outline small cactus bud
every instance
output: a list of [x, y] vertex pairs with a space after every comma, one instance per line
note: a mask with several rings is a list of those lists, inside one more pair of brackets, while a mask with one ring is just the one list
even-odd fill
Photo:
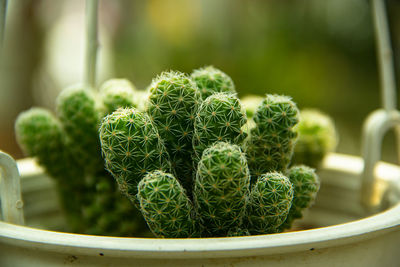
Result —
[[319, 178], [315, 172], [315, 170], [309, 167], [302, 165], [298, 166], [295, 166], [289, 169], [287, 174], [293, 186], [294, 191], [294, 195], [291, 207], [289, 213], [285, 222], [280, 229], [286, 229], [290, 228], [294, 220], [302, 217], [302, 212], [313, 204], [320, 187], [320, 183]]
[[138, 192], [137, 197], [140, 204], [140, 209], [149, 227], [156, 237], [175, 238], [184, 238], [197, 236], [197, 232], [195, 230], [195, 224], [193, 218], [193, 208], [191, 202], [185, 193], [184, 189], [172, 174], [165, 173], [161, 171], [155, 171], [147, 174], [138, 184]]
[[121, 191], [134, 203], [136, 203], [137, 185], [142, 178], [149, 172], [156, 170], [164, 170], [169, 171], [169, 161], [165, 148], [156, 128], [155, 128], [147, 114], [138, 112], [133, 109], [120, 109], [104, 117], [100, 129], [101, 146], [106, 167], [116, 180]]
[[105, 113], [109, 114], [113, 112], [119, 108], [137, 108], [137, 107], [134, 101], [136, 90], [132, 83], [125, 79], [110, 79], [102, 84], [99, 90], [100, 96], [105, 108]]
[[200, 222], [204, 226], [211, 236], [226, 236], [229, 229], [235, 226], [241, 225], [243, 216], [244, 216], [248, 199], [250, 182], [250, 176], [245, 155], [241, 150], [239, 146], [230, 144], [225, 142], [217, 142], [212, 146], [205, 150], [199, 163], [195, 182], [194, 195], [194, 201], [196, 210], [199, 215]]
[[276, 172], [262, 174], [252, 188], [249, 201], [248, 218], [248, 229], [251, 234], [263, 234], [274, 233], [279, 226], [285, 221], [289, 212], [293, 198], [293, 190], [292, 185], [288, 178], [280, 173]]
[[199, 93], [196, 85], [189, 77], [182, 73], [170, 71], [163, 73], [154, 80], [150, 88], [149, 102], [147, 104], [146, 110], [150, 117], [153, 121], [165, 143], [166, 148], [170, 156], [173, 169], [183, 186], [189, 191], [192, 187], [192, 174], [193, 170], [192, 159], [192, 140], [194, 128], [193, 127], [195, 116], [200, 99]]
[[299, 135], [294, 151], [292, 163], [295, 164], [304, 164], [311, 167], [318, 168], [322, 160], [327, 153], [335, 150], [337, 143], [337, 135], [335, 126], [333, 120], [327, 115], [317, 110], [309, 109], [305, 109], [300, 112], [300, 121], [296, 129]]
[[254, 120], [256, 125], [251, 131], [250, 137], [246, 145], [246, 150], [249, 166], [252, 176], [257, 177], [266, 172], [273, 171], [285, 171], [291, 159], [297, 134], [293, 129], [298, 122], [298, 110], [294, 102], [291, 101], [289, 97], [277, 95], [267, 95], [257, 110], [254, 116]]
[[255, 114], [258, 107], [263, 100], [263, 97], [258, 95], [247, 95], [242, 98], [241, 97], [241, 102], [246, 111], [246, 114], [248, 119], [253, 118], [254, 114]]
[[239, 145], [243, 142], [247, 135], [242, 128], [248, 120], [239, 100], [235, 95], [223, 93], [217, 93], [212, 95], [202, 102], [198, 111], [195, 122], [195, 133], [193, 141], [197, 160], [201, 157], [204, 150], [215, 142], [221, 141], [228, 142]]
[[231, 78], [227, 74], [216, 68], [212, 66], [208, 66], [206, 67], [194, 70], [191, 77], [198, 87], [201, 95], [201, 99], [204, 100], [211, 95], [215, 93], [222, 92], [236, 94], [235, 86]]

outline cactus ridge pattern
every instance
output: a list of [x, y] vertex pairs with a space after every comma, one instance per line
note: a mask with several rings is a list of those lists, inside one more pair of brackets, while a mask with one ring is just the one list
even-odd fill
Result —
[[249, 166], [252, 176], [257, 177], [267, 172], [274, 171], [285, 171], [290, 162], [297, 136], [297, 133], [294, 129], [299, 120], [298, 115], [299, 112], [294, 102], [287, 96], [275, 95], [266, 95], [266, 97], [258, 108], [254, 116], [254, 120], [256, 125], [251, 131], [250, 137], [246, 145], [246, 150]]
[[119, 109], [103, 118], [100, 128], [100, 135], [102, 150], [106, 168], [113, 176], [116, 180], [121, 191], [134, 203], [136, 203], [137, 186], [140, 180], [149, 172], [156, 170], [161, 170], [170, 171], [170, 163], [163, 142], [160, 137], [157, 130], [146, 113], [138, 112], [134, 109]]
[[193, 140], [194, 147], [196, 158], [199, 159], [206, 148], [210, 146], [215, 142], [220, 141], [230, 142], [231, 143], [240, 145], [244, 141], [248, 134], [241, 128], [246, 124], [247, 120], [246, 114], [242, 108], [240, 101], [235, 95], [223, 93], [215, 93], [202, 102], [197, 113], [194, 128], [195, 126], [195, 132]]
[[210, 236], [226, 236], [228, 231], [233, 227], [237, 227], [242, 224], [242, 220], [245, 213], [248, 200], [250, 181], [250, 176], [245, 155], [239, 146], [230, 144], [225, 142], [217, 142], [209, 148], [205, 150], [199, 163], [195, 182], [194, 195], [194, 201], [196, 210], [199, 215], [200, 222], [209, 233]]
[[172, 167], [174, 172], [185, 188], [190, 190], [192, 186], [192, 175], [193, 171], [192, 158], [193, 151], [192, 144], [192, 140], [194, 128], [194, 120], [198, 105], [199, 105], [200, 97], [196, 84], [185, 74], [178, 72], [171, 71], [169, 72], [164, 72], [153, 81], [151, 87], [146, 110], [159, 132], [165, 143], [166, 148], [171, 158]]
[[137, 108], [137, 105], [134, 100], [136, 93], [136, 89], [130, 81], [126, 79], [110, 79], [102, 84], [99, 90], [99, 94], [103, 103], [106, 114], [110, 114], [119, 108], [133, 108], [131, 107]]
[[297, 130], [299, 137], [294, 150], [293, 160], [293, 164], [304, 164], [315, 168], [319, 167], [322, 160], [327, 153], [335, 150], [337, 143], [337, 135], [335, 126], [333, 120], [329, 116], [318, 110], [312, 109], [305, 109], [300, 111], [300, 121], [298, 125]]
[[93, 137], [98, 136], [98, 127], [101, 116], [100, 109], [98, 102], [94, 93], [83, 86], [77, 85], [64, 89], [57, 98], [57, 114], [63, 126], [71, 144], [70, 148], [75, 157], [80, 159], [83, 164], [81, 167], [83, 168], [86, 174], [96, 172], [100, 172], [104, 169], [103, 166], [100, 154], [101, 149], [100, 146], [99, 139]]
[[179, 238], [196, 237], [198, 234], [195, 228], [195, 222], [193, 218], [193, 206], [184, 189], [175, 177], [171, 174], [160, 171], [153, 171], [155, 172], [150, 172], [142, 179], [138, 185], [138, 192], [137, 196], [142, 213], [150, 228], [156, 237]]
[[294, 195], [291, 207], [287, 218], [285, 222], [282, 226], [282, 230], [290, 228], [294, 220], [302, 217], [302, 212], [306, 209], [310, 207], [314, 202], [318, 191], [320, 187], [320, 183], [319, 178], [314, 169], [304, 165], [301, 165], [292, 167], [287, 171], [287, 175], [292, 183], [294, 191]]
[[261, 175], [253, 186], [250, 194], [248, 214], [248, 229], [251, 234], [267, 234], [276, 232], [279, 227], [284, 223], [291, 207], [294, 193], [292, 185], [288, 178], [279, 172], [272, 172]]
[[198, 87], [201, 95], [202, 100], [204, 100], [208, 97], [215, 93], [219, 92], [223, 92], [227, 93], [236, 94], [235, 86], [231, 78], [227, 74], [216, 68], [212, 66], [208, 66], [206, 67], [194, 70], [191, 77]]

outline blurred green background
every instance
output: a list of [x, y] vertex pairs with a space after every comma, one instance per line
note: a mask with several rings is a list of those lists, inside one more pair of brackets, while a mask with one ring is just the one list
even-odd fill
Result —
[[[129, 78], [138, 88], [145, 89], [156, 75], [165, 70], [172, 69], [190, 73], [193, 69], [207, 65], [213, 65], [223, 70], [232, 77], [241, 96], [248, 94], [278, 93], [292, 96], [300, 108], [309, 107], [318, 108], [334, 117], [340, 136], [338, 152], [360, 155], [361, 127], [366, 116], [381, 105], [373, 28], [369, 1], [365, 0], [255, 0], [251, 1], [229, 0], [120, 0], [116, 1], [102, 0], [100, 4], [100, 44], [98, 74], [98, 84], [111, 77]], [[15, 0], [9, 2], [6, 34], [0, 74], [0, 148], [16, 158], [24, 157], [15, 142], [13, 124], [18, 113], [32, 106], [42, 106], [54, 109], [54, 101], [61, 88], [82, 81], [84, 37], [84, 0]], [[388, 0], [387, 2], [397, 73], [399, 78], [400, 24], [400, 1]], [[392, 162], [397, 161], [393, 133], [385, 136], [383, 159]]]

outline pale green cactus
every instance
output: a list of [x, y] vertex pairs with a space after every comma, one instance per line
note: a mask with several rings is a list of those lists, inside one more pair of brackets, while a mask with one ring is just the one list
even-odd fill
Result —
[[294, 191], [291, 183], [287, 177], [278, 172], [272, 172], [261, 175], [252, 187], [249, 200], [248, 217], [248, 229], [251, 234], [264, 234], [275, 233], [280, 226], [285, 222], [292, 204]]
[[105, 165], [107, 169], [117, 181], [120, 190], [134, 203], [136, 202], [137, 186], [140, 180], [149, 172], [156, 170], [170, 171], [170, 162], [163, 143], [156, 128], [146, 113], [138, 112], [134, 109], [129, 109], [119, 109], [103, 118], [99, 131], [103, 156], [105, 160]]
[[332, 118], [319, 110], [311, 109], [305, 109], [300, 111], [300, 121], [296, 129], [299, 135], [299, 137], [294, 150], [293, 160], [293, 164], [305, 164], [312, 167], [317, 168], [319, 167], [325, 155], [335, 150], [337, 143], [337, 132]]
[[193, 151], [192, 144], [192, 140], [194, 129], [194, 122], [195, 116], [200, 100], [200, 96], [196, 85], [186, 74], [171, 71], [163, 73], [154, 79], [150, 88], [150, 93], [147, 104], [146, 110], [164, 141], [167, 152], [170, 154], [173, 171], [186, 189], [191, 191], [193, 170], [192, 157]]
[[223, 93], [215, 93], [202, 102], [198, 110], [195, 121], [195, 132], [193, 140], [194, 148], [197, 161], [201, 157], [204, 150], [215, 142], [221, 141], [230, 142], [234, 144], [241, 145], [248, 134], [243, 129], [243, 127], [247, 121], [246, 115], [242, 107], [239, 99], [235, 95]]
[[201, 95], [202, 100], [204, 100], [208, 97], [215, 93], [222, 92], [232, 94], [236, 94], [235, 86], [231, 78], [227, 74], [216, 68], [212, 66], [208, 66], [206, 67], [194, 70], [191, 77], [198, 87]]
[[218, 142], [205, 150], [198, 165], [193, 195], [195, 206], [197, 212], [201, 223], [209, 236], [226, 236], [228, 232], [231, 228], [240, 226], [244, 217], [248, 200], [250, 181], [250, 176], [245, 155], [241, 150], [239, 146], [230, 144], [225, 142]]
[[140, 209], [149, 227], [156, 237], [175, 238], [197, 237], [199, 234], [195, 226], [195, 223], [192, 204], [185, 191], [176, 178], [171, 174], [160, 171], [149, 172], [138, 184], [138, 192], [137, 197], [140, 204]]
[[297, 136], [297, 132], [293, 129], [299, 121], [298, 110], [295, 103], [288, 97], [279, 95], [266, 95], [266, 97], [259, 106], [254, 116], [254, 120], [256, 125], [251, 131], [250, 137], [246, 145], [246, 150], [249, 166], [252, 176], [257, 177], [267, 172], [274, 171], [280, 171], [284, 172], [287, 168], [290, 162]]

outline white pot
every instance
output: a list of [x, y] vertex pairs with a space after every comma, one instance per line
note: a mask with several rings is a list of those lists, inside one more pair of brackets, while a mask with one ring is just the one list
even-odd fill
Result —
[[385, 210], [367, 217], [366, 213], [359, 203], [360, 177], [363, 167], [361, 158], [337, 154], [332, 154], [325, 159], [324, 167], [320, 172], [322, 186], [316, 203], [303, 220], [298, 223], [298, 227], [313, 227], [309, 230], [301, 230], [278, 234], [243, 237], [221, 238], [186, 239], [124, 238], [83, 235], [44, 230], [38, 228], [58, 228], [62, 222], [58, 209], [52, 181], [29, 159], [19, 161], [18, 165], [22, 178], [22, 189], [25, 206], [25, 219], [27, 224], [35, 228], [0, 222], [0, 266], [151, 266], [308, 266], [400, 266], [400, 204], [390, 204], [390, 199], [394, 197], [388, 189], [395, 186], [400, 176], [400, 167], [385, 163], [379, 163], [376, 169], [379, 190], [387, 201], [380, 202], [382, 207], [389, 203], [390, 207]]

